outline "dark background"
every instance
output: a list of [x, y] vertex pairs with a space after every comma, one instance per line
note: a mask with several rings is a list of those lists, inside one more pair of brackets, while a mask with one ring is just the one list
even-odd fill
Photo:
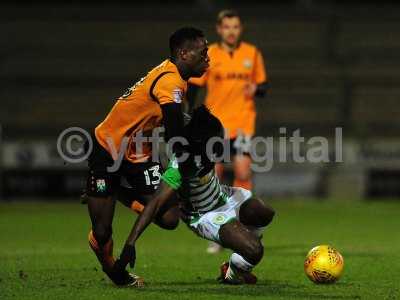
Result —
[[89, 1], [82, 4], [77, 1], [37, 2], [2, 2], [0, 10], [0, 101], [1, 146], [2, 198], [9, 199], [15, 196], [56, 197], [77, 196], [85, 178], [84, 163], [78, 166], [64, 165], [55, 150], [56, 137], [65, 128], [77, 126], [90, 130], [105, 117], [117, 97], [150, 69], [168, 57], [168, 37], [176, 29], [187, 24], [203, 29], [211, 42], [216, 41], [215, 19], [219, 9], [234, 8], [241, 13], [245, 29], [244, 39], [255, 44], [263, 53], [272, 85], [272, 92], [268, 99], [257, 99], [258, 118], [257, 135], [279, 137], [278, 127], [285, 126], [289, 132], [299, 128], [306, 137], [318, 135], [332, 138], [335, 127], [342, 126], [344, 137], [344, 164], [280, 164], [267, 174], [256, 174], [255, 183], [259, 193], [290, 196], [305, 195], [372, 198], [400, 196], [399, 182], [400, 172], [400, 88], [398, 84], [400, 60], [400, 7], [397, 1], [305, 1], [189, 1], [107, 2]]

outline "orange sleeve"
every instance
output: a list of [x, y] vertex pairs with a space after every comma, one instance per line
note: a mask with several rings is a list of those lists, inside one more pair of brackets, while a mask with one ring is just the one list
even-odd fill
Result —
[[208, 71], [207, 71], [200, 77], [196, 77], [198, 78], [193, 77], [189, 79], [189, 83], [192, 84], [202, 87], [206, 85], [208, 78]]
[[268, 81], [267, 73], [266, 72], [263, 58], [261, 53], [256, 49], [255, 59], [254, 66], [253, 75], [253, 79], [256, 84], [260, 84]]
[[155, 84], [152, 90], [150, 93], [155, 96], [160, 105], [171, 103], [181, 103], [184, 97], [186, 90], [186, 84], [177, 74], [173, 73], [169, 73], [161, 77]]

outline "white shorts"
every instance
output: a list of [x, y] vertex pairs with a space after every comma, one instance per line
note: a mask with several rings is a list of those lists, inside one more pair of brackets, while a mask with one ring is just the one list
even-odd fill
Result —
[[197, 234], [201, 237], [215, 242], [220, 243], [219, 235], [219, 231], [221, 226], [233, 220], [239, 220], [239, 210], [242, 204], [248, 200], [252, 195], [251, 191], [238, 187], [233, 188], [233, 194], [228, 198], [226, 203], [216, 209], [206, 213], [196, 220], [194, 220], [188, 224], [191, 229]]

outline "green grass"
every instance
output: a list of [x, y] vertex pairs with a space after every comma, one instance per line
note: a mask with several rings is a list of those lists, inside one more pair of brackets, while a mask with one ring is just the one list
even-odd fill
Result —
[[[14, 202], [10, 203], [0, 203], [0, 299], [207, 299], [399, 299], [400, 284], [400, 201], [382, 203], [376, 202], [357, 202], [305, 201], [272, 201], [278, 215], [264, 234], [265, 258], [255, 270], [260, 282], [255, 286], [221, 286], [215, 281], [220, 263], [228, 258], [230, 251], [214, 256], [205, 254], [206, 241], [199, 239], [182, 224], [176, 231], [164, 231], [153, 225], [148, 229], [138, 243], [136, 272], [145, 278], [147, 285], [144, 289], [116, 288], [103, 275], [94, 256], [89, 250], [86, 237], [90, 225], [85, 206], [75, 203]], [[303, 271], [303, 263], [306, 252], [315, 245], [330, 243], [344, 255], [345, 271], [340, 281], [331, 285], [315, 285], [307, 279]], [[134, 219], [129, 211], [119, 205], [114, 222], [114, 240], [119, 251]]]

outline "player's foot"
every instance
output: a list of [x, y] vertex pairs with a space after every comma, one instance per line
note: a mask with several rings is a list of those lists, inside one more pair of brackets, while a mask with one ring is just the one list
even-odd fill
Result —
[[229, 264], [228, 262], [224, 262], [220, 267], [220, 275], [217, 279], [220, 283], [237, 285], [240, 284], [256, 284], [257, 280], [256, 276], [250, 272], [243, 272], [236, 270], [235, 272], [235, 276], [226, 276], [229, 271]]
[[241, 275], [243, 279], [245, 284], [256, 284], [257, 282], [257, 278], [253, 273], [249, 272], [245, 272], [241, 274]]
[[206, 250], [207, 253], [211, 254], [215, 254], [223, 251], [223, 247], [220, 245], [214, 242], [210, 242]]
[[131, 273], [129, 273], [129, 275], [132, 279], [126, 286], [140, 287], [144, 287], [144, 279], [141, 277], [135, 274]]
[[111, 280], [115, 284], [120, 287], [143, 287], [144, 285], [144, 279], [139, 276], [135, 274], [129, 273], [129, 272], [125, 270], [117, 272], [113, 271], [107, 271], [103, 270]]
[[218, 278], [217, 279], [218, 282], [222, 283], [224, 280], [229, 267], [229, 262], [223, 262], [220, 267], [220, 274]]

